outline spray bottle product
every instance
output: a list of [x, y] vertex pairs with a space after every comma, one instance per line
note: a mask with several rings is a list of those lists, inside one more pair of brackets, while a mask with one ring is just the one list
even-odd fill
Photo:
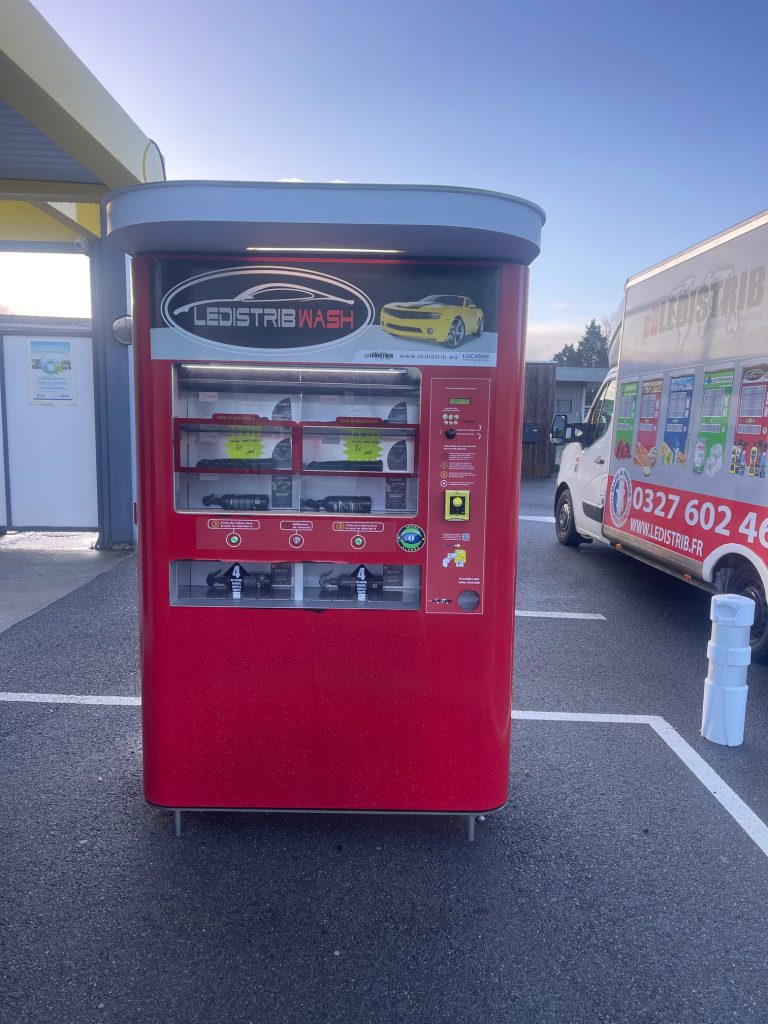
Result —
[[265, 511], [269, 509], [269, 500], [267, 495], [261, 494], [224, 494], [220, 496], [211, 493], [202, 498], [203, 505], [207, 507], [216, 505], [226, 510], [239, 511]]
[[371, 512], [372, 500], [370, 496], [357, 496], [331, 495], [321, 499], [302, 499], [302, 507], [311, 510], [338, 513], [347, 513], [358, 514]]

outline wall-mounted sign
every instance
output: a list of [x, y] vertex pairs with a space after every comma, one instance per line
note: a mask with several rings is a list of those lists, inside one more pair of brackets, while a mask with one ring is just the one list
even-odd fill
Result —
[[71, 340], [39, 339], [28, 339], [28, 373], [29, 403], [35, 405], [76, 405], [75, 379]]

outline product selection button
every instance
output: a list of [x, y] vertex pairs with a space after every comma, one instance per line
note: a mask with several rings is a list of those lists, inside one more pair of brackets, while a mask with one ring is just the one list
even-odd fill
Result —
[[362, 549], [365, 545], [365, 538], [359, 535], [355, 535], [351, 540], [351, 545], [354, 549], [358, 550]]
[[299, 548], [303, 546], [304, 542], [304, 538], [299, 534], [293, 534], [289, 539], [289, 543], [292, 548]]
[[236, 548], [240, 546], [242, 542], [241, 536], [237, 533], [233, 532], [226, 537], [226, 543], [231, 547]]

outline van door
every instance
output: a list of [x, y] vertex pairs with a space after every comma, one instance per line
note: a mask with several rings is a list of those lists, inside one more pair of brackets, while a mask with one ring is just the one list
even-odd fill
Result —
[[578, 495], [574, 494], [574, 509], [576, 529], [579, 533], [601, 538], [604, 506], [610, 457], [611, 432], [610, 428], [615, 406], [617, 381], [615, 376], [607, 379], [594, 401], [587, 418], [589, 444], [583, 448], [579, 457], [577, 473], [579, 478]]

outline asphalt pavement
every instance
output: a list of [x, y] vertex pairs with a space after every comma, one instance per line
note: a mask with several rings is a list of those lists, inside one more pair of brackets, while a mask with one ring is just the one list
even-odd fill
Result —
[[[141, 797], [139, 711], [137, 707], [1, 703], [4, 779], [0, 792], [3, 875], [0, 1019], [14, 1024], [135, 1022], [441, 1022], [665, 1022], [765, 1021], [768, 990], [765, 961], [768, 866], [764, 853], [654, 731], [640, 723], [519, 720], [514, 722], [510, 803], [479, 826], [475, 844], [465, 842], [462, 822], [448, 818], [188, 814], [182, 838], [174, 839], [168, 814], [145, 805]], [[601, 619], [518, 618], [514, 706], [521, 711], [659, 715], [668, 721], [760, 816], [768, 818], [765, 780], [768, 672], [752, 667], [746, 736], [742, 748], [718, 748], [698, 738], [708, 627], [708, 596], [595, 544], [572, 550], [556, 545], [552, 523], [522, 519], [517, 605], [520, 610], [602, 614]], [[0, 635], [2, 690], [18, 692], [138, 695], [136, 560], [131, 558]], [[551, 517], [553, 482], [523, 484], [521, 515]]]
[[[709, 594], [596, 542], [569, 549], [554, 542], [554, 524], [522, 520], [516, 606], [526, 609], [584, 611], [605, 615], [606, 622], [562, 621], [555, 627], [548, 620], [517, 619], [514, 707], [581, 712], [661, 715], [686, 739], [764, 820], [768, 821], [768, 667], [754, 663], [748, 670], [749, 692], [744, 744], [737, 748], [723, 748], [700, 738], [704, 678], [707, 671], [707, 643], [711, 631]], [[553, 516], [554, 481], [523, 483], [520, 515]]]
[[112, 568], [116, 562], [128, 554], [123, 551], [102, 551], [95, 548], [97, 534], [89, 532], [41, 531], [11, 531], [0, 535], [0, 632], [85, 584], [99, 574]]

